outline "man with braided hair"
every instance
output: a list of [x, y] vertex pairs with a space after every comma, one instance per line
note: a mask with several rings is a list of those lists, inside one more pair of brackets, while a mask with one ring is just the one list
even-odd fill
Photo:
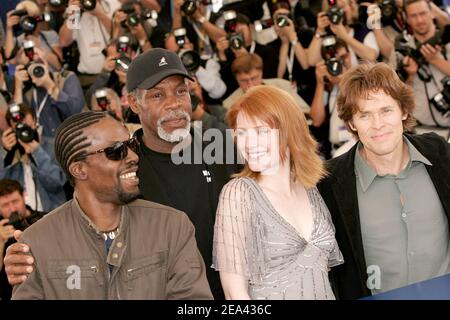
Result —
[[211, 299], [212, 295], [205, 274], [205, 266], [196, 244], [193, 225], [182, 211], [144, 200], [136, 200], [139, 195], [139, 181], [137, 177], [139, 144], [134, 138], [130, 139], [126, 127], [106, 113], [89, 111], [69, 117], [57, 130], [55, 142], [55, 152], [58, 161], [74, 187], [74, 198], [58, 208], [23, 233], [14, 251], [33, 250], [34, 269], [23, 283], [15, 285], [12, 299]]

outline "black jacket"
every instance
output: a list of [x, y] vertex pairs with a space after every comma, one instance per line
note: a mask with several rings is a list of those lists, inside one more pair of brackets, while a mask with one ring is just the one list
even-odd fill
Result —
[[[344, 258], [345, 263], [332, 269], [331, 278], [337, 299], [357, 299], [372, 294], [366, 285], [367, 277], [367, 270], [362, 241], [354, 166], [354, 160], [357, 147], [356, 144], [351, 150], [337, 158], [330, 160], [328, 166], [329, 175], [319, 183], [318, 188], [330, 211], [336, 230], [336, 238]], [[433, 133], [421, 135], [404, 134], [419, 152], [431, 162], [432, 166], [425, 166], [430, 177], [437, 191], [450, 224], [450, 144]]]

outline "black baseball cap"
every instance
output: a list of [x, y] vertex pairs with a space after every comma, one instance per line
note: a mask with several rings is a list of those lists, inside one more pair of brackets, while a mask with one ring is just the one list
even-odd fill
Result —
[[180, 75], [192, 80], [194, 79], [188, 73], [181, 60], [175, 52], [160, 48], [153, 48], [144, 53], [141, 54], [132, 61], [127, 72], [127, 91], [130, 92], [138, 88], [143, 89], [149, 89], [151, 88], [164, 79], [169, 76], [176, 75]]

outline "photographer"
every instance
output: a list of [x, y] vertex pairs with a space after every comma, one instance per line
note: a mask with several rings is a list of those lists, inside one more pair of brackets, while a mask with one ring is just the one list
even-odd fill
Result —
[[216, 58], [214, 57], [208, 58], [204, 56], [203, 57], [195, 50], [193, 45], [189, 38], [187, 37], [185, 28], [178, 28], [173, 30], [170, 36], [167, 38], [165, 48], [171, 51], [177, 52], [184, 65], [188, 71], [196, 76], [198, 81], [202, 87], [207, 92], [209, 97], [213, 100], [219, 99], [225, 94], [227, 87], [221, 77], [220, 72], [221, 67]]
[[[23, 1], [17, 5], [16, 9], [7, 13], [6, 37], [5, 48], [5, 55], [8, 61], [15, 58], [23, 51], [23, 43], [27, 40], [32, 40], [35, 47], [39, 48], [44, 52], [45, 56], [48, 61], [52, 71], [61, 69], [62, 65], [62, 51], [59, 42], [58, 34], [53, 30], [45, 30], [46, 20], [43, 14], [35, 3], [31, 1]], [[15, 30], [24, 32], [16, 38], [14, 36]]]
[[279, 57], [278, 50], [270, 45], [261, 45], [253, 39], [252, 30], [252, 24], [249, 18], [243, 14], [232, 11], [224, 11], [225, 27], [228, 36], [219, 38], [216, 44], [217, 48], [217, 54], [221, 67], [220, 74], [227, 86], [227, 91], [224, 97], [228, 97], [235, 90], [239, 87], [232, 72], [231, 68], [233, 61], [238, 57], [250, 53], [258, 54], [264, 61], [263, 72], [263, 78], [276, 78], [279, 64]]
[[318, 63], [315, 70], [316, 76], [316, 87], [313, 101], [311, 105], [311, 110], [310, 114], [312, 121], [311, 131], [320, 144], [320, 152], [325, 159], [331, 158], [337, 149], [350, 139], [351, 135], [346, 128], [344, 123], [338, 116], [336, 99], [339, 93], [339, 85], [342, 77], [351, 67], [351, 59], [347, 45], [341, 40], [331, 36], [323, 40], [325, 42], [335, 40], [328, 46], [322, 46], [322, 56], [325, 60]]
[[29, 206], [25, 204], [24, 197], [24, 191], [20, 183], [15, 180], [5, 179], [1, 179], [0, 182], [0, 261], [0, 300], [10, 300], [12, 288], [7, 281], [6, 274], [3, 265], [3, 258], [7, 248], [13, 243], [15, 242], [13, 234], [16, 230], [24, 230], [45, 215], [44, 212], [32, 210]]
[[[333, 3], [327, 12], [319, 12], [317, 19], [317, 26], [316, 33], [308, 49], [308, 59], [310, 65], [316, 65], [321, 59], [321, 49], [323, 37], [331, 32], [347, 44], [351, 57], [352, 65], [356, 65], [358, 62], [357, 58], [369, 61], [376, 61], [379, 54], [379, 48], [374, 35], [370, 30], [359, 29], [357, 24], [352, 28], [350, 26], [353, 21], [353, 11], [356, 7], [353, 1], [347, 0], [329, 0], [328, 3]], [[332, 19], [335, 23], [331, 23]]]
[[28, 57], [21, 57], [28, 63], [25, 65], [18, 65], [16, 69], [15, 80], [14, 101], [19, 104], [23, 102], [32, 107], [35, 111], [37, 118], [37, 122], [42, 128], [44, 148], [53, 156], [53, 140], [55, 131], [59, 124], [68, 117], [81, 111], [85, 103], [82, 90], [80, 84], [76, 75], [72, 71], [54, 72], [50, 73], [48, 70], [48, 64], [42, 54], [39, 50], [35, 50], [31, 62]]
[[119, 0], [97, 0], [93, 9], [82, 6], [84, 1], [80, 0], [69, 0], [69, 8], [66, 10], [67, 18], [59, 32], [61, 47], [68, 47], [73, 41], [77, 42], [80, 58], [78, 69], [80, 81], [83, 88], [87, 87], [93, 83], [97, 74], [100, 73], [105, 58], [102, 51], [106, 46], [110, 39], [111, 23], [111, 18], [113, 14], [120, 6]]
[[395, 47], [399, 52], [399, 69], [406, 79], [407, 84], [413, 87], [415, 94], [415, 98], [416, 108], [413, 116], [418, 120], [419, 124], [435, 127], [450, 127], [450, 105], [445, 96], [446, 92], [450, 89], [446, 83], [446, 77], [450, 76], [450, 63], [447, 56], [450, 49], [448, 44], [440, 45], [442, 39], [440, 38], [439, 33], [433, 21], [434, 16], [429, 3], [425, 0], [407, 0], [405, 3], [405, 10], [407, 21], [411, 28], [413, 33], [413, 37], [397, 43], [404, 43], [404, 45]]
[[63, 186], [66, 180], [63, 173], [52, 156], [41, 146], [35, 115], [32, 109], [25, 106], [20, 106], [13, 104], [10, 107], [6, 115], [6, 119], [11, 128], [3, 132], [2, 137], [2, 142], [3, 148], [0, 149], [1, 162], [0, 165], [0, 178], [9, 178], [19, 181], [24, 187], [26, 191], [25, 196], [25, 200], [28, 205], [34, 209], [48, 212], [60, 205], [66, 200]]

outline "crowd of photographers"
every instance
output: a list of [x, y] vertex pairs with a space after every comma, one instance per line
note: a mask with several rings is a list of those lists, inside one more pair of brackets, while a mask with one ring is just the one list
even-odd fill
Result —
[[[394, 66], [403, 80], [414, 88], [416, 103], [417, 132], [434, 131], [449, 138], [450, 118], [450, 65], [447, 55], [450, 40], [449, 17], [445, 8], [445, 1], [414, 0], [382, 0], [376, 1], [336, 0], [311, 1], [305, 0], [222, 0], [17, 0], [0, 3], [1, 24], [0, 29], [0, 126], [2, 146], [0, 150], [0, 179], [14, 179], [22, 185], [24, 203], [35, 212], [49, 212], [71, 197], [71, 190], [55, 160], [53, 147], [55, 130], [67, 117], [85, 110], [104, 110], [124, 122], [132, 132], [140, 127], [138, 118], [129, 107], [126, 97], [126, 75], [130, 62], [141, 53], [160, 46], [176, 52], [195, 80], [190, 87], [193, 112], [192, 120], [203, 121], [203, 128], [226, 128], [225, 115], [228, 108], [250, 87], [261, 84], [276, 86], [292, 94], [309, 120], [310, 130], [320, 143], [322, 158], [328, 159], [349, 149], [356, 142], [337, 115], [336, 100], [342, 75], [361, 61], [384, 61]], [[0, 218], [0, 242], [5, 244], [13, 235]], [[0, 189], [0, 203], [4, 193]], [[0, 205], [0, 216], [5, 216]]]

